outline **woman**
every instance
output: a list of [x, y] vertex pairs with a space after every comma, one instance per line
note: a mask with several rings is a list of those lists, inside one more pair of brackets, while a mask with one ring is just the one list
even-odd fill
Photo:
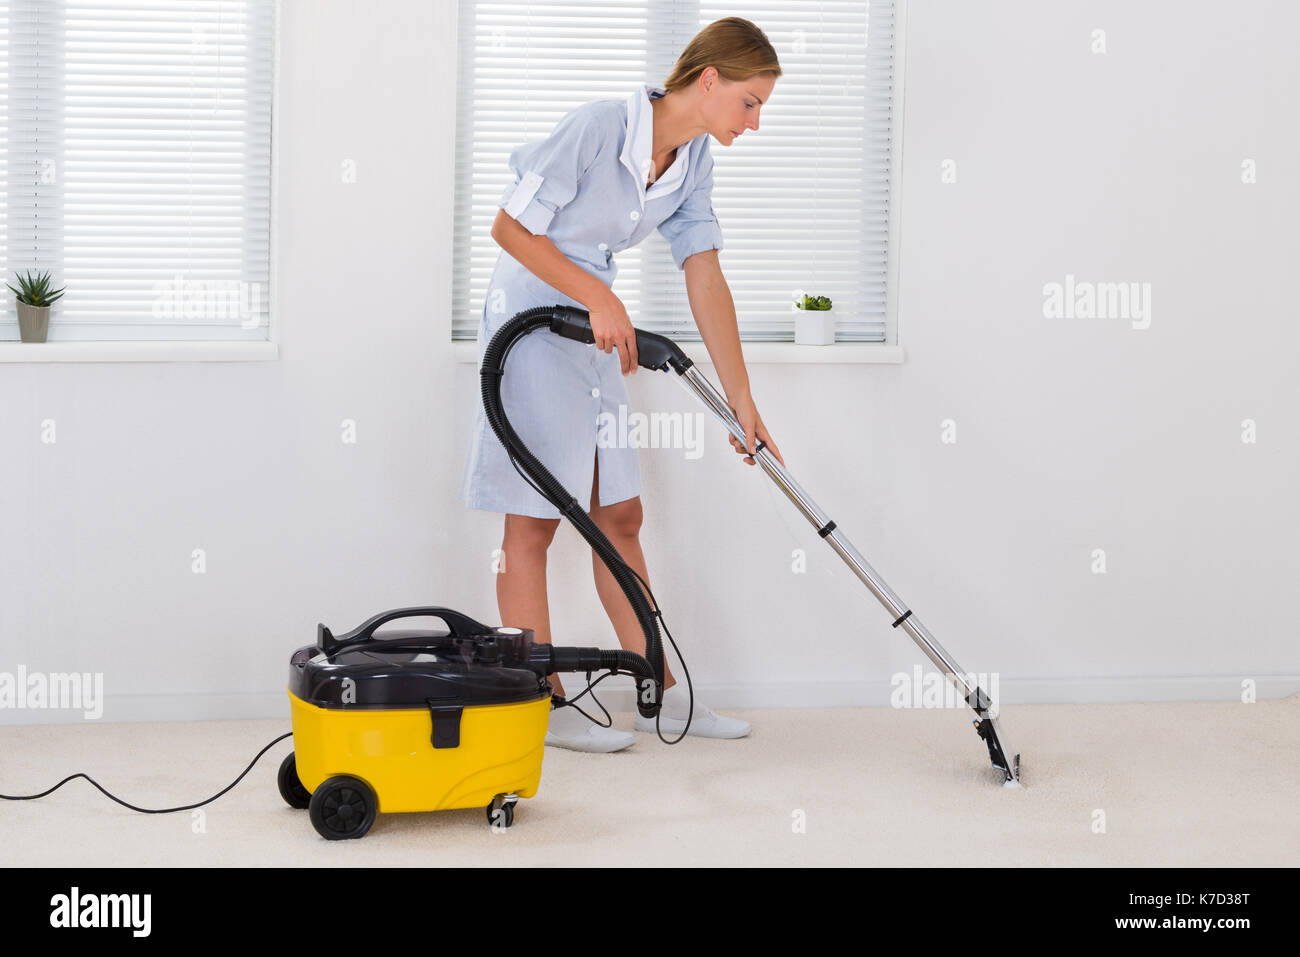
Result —
[[[624, 305], [611, 290], [615, 275], [614, 253], [637, 244], [656, 228], [668, 240], [675, 263], [683, 271], [692, 310], [733, 412], [746, 432], [746, 444], [730, 439], [749, 466], [757, 437], [782, 461], [750, 394], [731, 296], [718, 264], [722, 233], [711, 204], [712, 176], [710, 137], [727, 146], [758, 122], [781, 69], [771, 44], [755, 24], [734, 16], [710, 24], [687, 45], [662, 89], [643, 85], [626, 99], [595, 100], [564, 115], [547, 139], [517, 147], [509, 160], [518, 180], [503, 193], [491, 235], [502, 248], [490, 284], [478, 333], [479, 359], [499, 326], [524, 309], [561, 303], [587, 310], [596, 343], [588, 345], [541, 331], [525, 336], [512, 348], [502, 386], [502, 402], [510, 422], [525, 444], [579, 502], [590, 502], [590, 516], [631, 567], [650, 582], [638, 536], [643, 517], [637, 449], [626, 442], [597, 442], [599, 424], [629, 402], [622, 377], [637, 371], [635, 331]], [[506, 513], [497, 589], [501, 622], [532, 629], [539, 643], [551, 642], [546, 585], [546, 554], [561, 520], [559, 510], [522, 479], [478, 405], [461, 493], [467, 506]], [[552, 711], [546, 744], [586, 751], [617, 751], [635, 742], [633, 735], [595, 724], [571, 707]], [[597, 592], [624, 648], [644, 654], [644, 636], [630, 603], [602, 561], [592, 552]], [[750, 733], [747, 722], [718, 715], [696, 701], [688, 733], [733, 739]], [[666, 733], [680, 733], [686, 722], [689, 696], [665, 667], [665, 693], [659, 724]], [[636, 729], [654, 732], [654, 723], [636, 715]], [[550, 679], [558, 695], [565, 692], [555, 675]]]

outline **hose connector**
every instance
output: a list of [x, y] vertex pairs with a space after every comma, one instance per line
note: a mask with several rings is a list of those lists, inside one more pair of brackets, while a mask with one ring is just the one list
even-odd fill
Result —
[[650, 664], [643, 656], [624, 650], [609, 650], [592, 647], [558, 647], [548, 644], [533, 644], [530, 649], [527, 667], [543, 676], [561, 672], [580, 672], [607, 671], [617, 674], [629, 674], [636, 679], [637, 711], [646, 718], [655, 718], [661, 706], [662, 693]]

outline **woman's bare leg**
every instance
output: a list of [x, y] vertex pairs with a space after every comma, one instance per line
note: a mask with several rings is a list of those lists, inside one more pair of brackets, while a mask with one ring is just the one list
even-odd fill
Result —
[[[629, 565], [649, 584], [650, 578], [638, 536], [643, 517], [640, 496], [604, 507], [599, 505], [598, 486], [598, 456], [597, 465], [593, 472], [593, 486], [589, 515]], [[598, 594], [623, 648], [641, 655], [645, 654], [645, 636], [637, 617], [621, 587], [600, 557], [592, 550], [593, 568]], [[665, 641], [665, 691], [676, 682], [667, 666], [667, 645]]]
[[[497, 578], [497, 595], [501, 625], [533, 629], [535, 643], [551, 644], [546, 582], [547, 552], [561, 519], [542, 519], [526, 516], [506, 514], [500, 568]], [[564, 695], [563, 687], [558, 675], [552, 674], [549, 680], [556, 694]]]

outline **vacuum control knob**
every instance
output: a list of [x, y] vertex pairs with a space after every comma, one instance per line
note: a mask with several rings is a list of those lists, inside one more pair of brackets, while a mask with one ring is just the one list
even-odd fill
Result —
[[500, 664], [501, 658], [501, 649], [499, 644], [493, 637], [485, 640], [477, 642], [473, 659], [477, 663], [488, 665]]

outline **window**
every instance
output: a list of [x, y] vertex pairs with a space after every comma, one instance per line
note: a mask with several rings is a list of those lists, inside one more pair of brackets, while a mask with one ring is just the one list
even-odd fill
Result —
[[[723, 230], [722, 262], [736, 305], [741, 338], [746, 341], [794, 341], [794, 290], [828, 296], [834, 302], [837, 341], [885, 342], [888, 328], [889, 208], [893, 115], [895, 3], [890, 0], [744, 0], [740, 4], [707, 0], [611, 0], [590, 8], [548, 0], [461, 0], [452, 339], [474, 339], [499, 248], [489, 234], [500, 196], [514, 178], [507, 161], [515, 145], [545, 138], [564, 113], [591, 99], [624, 98], [642, 82], [661, 86], [683, 48], [703, 26], [727, 16], [742, 16], [758, 24], [776, 49], [783, 73], [761, 115], [761, 127], [729, 148], [713, 143], [714, 173], [713, 206]], [[666, 241], [655, 231], [638, 246], [617, 253], [618, 275], [613, 286], [638, 328], [698, 341], [681, 271], [674, 266]]]
[[[271, 123], [275, 6], [271, 0], [10, 0], [0, 3], [0, 204], [0, 250], [7, 283], [16, 287], [15, 273], [50, 272], [52, 288], [67, 288], [51, 309], [48, 341], [161, 340], [266, 340], [269, 318]], [[14, 298], [9, 293], [0, 339], [19, 339]]]

